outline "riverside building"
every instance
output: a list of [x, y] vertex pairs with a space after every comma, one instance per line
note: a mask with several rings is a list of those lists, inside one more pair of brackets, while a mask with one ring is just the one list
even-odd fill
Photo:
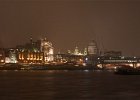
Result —
[[45, 63], [50, 62], [54, 60], [53, 53], [54, 55], [54, 49], [51, 42], [50, 42], [45, 38], [43, 39], [41, 39], [41, 50], [40, 48], [41, 52], [45, 53], [44, 54], [44, 61]]
[[94, 68], [97, 64], [97, 59], [99, 55], [99, 52], [97, 44], [95, 40], [92, 40], [89, 44], [87, 48], [87, 56], [85, 57], [85, 61], [88, 66], [94, 66]]
[[3, 64], [5, 61], [5, 53], [3, 49], [0, 49], [0, 64]]
[[16, 47], [17, 49], [17, 59], [19, 63], [29, 63], [33, 64], [42, 63], [47, 63], [51, 61], [53, 61], [53, 49], [51, 41], [50, 43], [45, 37], [43, 40], [43, 38], [34, 42], [32, 39], [32, 36], [30, 39], [30, 43], [26, 43], [25, 45], [21, 45]]

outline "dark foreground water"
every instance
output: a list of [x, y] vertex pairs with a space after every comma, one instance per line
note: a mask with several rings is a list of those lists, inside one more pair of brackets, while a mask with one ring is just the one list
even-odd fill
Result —
[[95, 71], [0, 71], [0, 100], [140, 100], [140, 75], [127, 75], [129, 76], [114, 75], [113, 72]]

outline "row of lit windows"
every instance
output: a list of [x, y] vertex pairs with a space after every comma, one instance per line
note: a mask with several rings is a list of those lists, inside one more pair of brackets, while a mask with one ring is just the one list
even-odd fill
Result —
[[26, 60], [24, 59], [31, 60], [43, 60], [43, 54], [38, 55], [40, 54], [28, 54], [27, 57], [23, 54], [19, 54], [19, 59], [22, 60]]

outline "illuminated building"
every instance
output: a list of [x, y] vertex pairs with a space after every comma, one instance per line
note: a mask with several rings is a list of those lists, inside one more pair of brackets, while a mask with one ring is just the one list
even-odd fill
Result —
[[73, 53], [72, 51], [71, 53], [71, 50], [68, 50], [66, 54], [61, 54], [59, 51], [59, 53], [55, 55], [55, 57], [54, 61], [58, 63], [58, 64], [60, 63], [63, 64], [61, 63], [66, 64], [79, 65], [83, 65], [85, 56], [87, 55], [87, 48], [84, 49], [82, 54], [81, 51], [80, 52], [77, 46], [76, 46]]
[[71, 50], [68, 50], [67, 53], [70, 54], [71, 54]]
[[64, 54], [56, 54], [55, 56], [55, 60], [58, 64], [62, 64], [73, 65], [82, 65], [84, 60], [84, 56], [82, 55], [78, 55]]
[[53, 47], [51, 42], [50, 42], [45, 38], [46, 39], [41, 39], [41, 52], [45, 53], [44, 54], [44, 61], [47, 62], [53, 61], [54, 59], [53, 55], [54, 53]]
[[3, 49], [0, 49], [0, 64], [4, 63], [5, 61], [5, 54]]
[[25, 44], [26, 45], [19, 45], [15, 47], [19, 50], [18, 51], [22, 52], [26, 52], [24, 51], [29, 52], [40, 52], [41, 40], [38, 40], [34, 42], [31, 36], [30, 38], [30, 42]]
[[25, 45], [17, 46], [18, 54], [18, 60], [23, 63], [23, 62], [27, 63], [25, 62], [34, 63], [41, 63], [53, 61], [54, 57], [53, 56], [53, 50], [52, 43], [46, 40], [48, 39], [44, 38], [46, 39], [41, 39], [34, 42], [31, 36], [30, 38], [30, 43], [26, 43]]
[[80, 52], [77, 46], [76, 46], [73, 54], [71, 55], [84, 55], [84, 54]]
[[11, 49], [9, 53], [10, 63], [17, 63], [16, 52], [16, 50]]
[[98, 53], [98, 49], [96, 41], [94, 41], [94, 40], [90, 42], [87, 49], [87, 56], [85, 57], [85, 61], [87, 65], [95, 67], [97, 64], [97, 58], [99, 54]]
[[93, 39], [93, 41], [89, 43], [88, 48], [88, 55], [98, 55], [98, 49], [97, 44]]
[[17, 63], [17, 59], [16, 54], [17, 53], [15, 49], [7, 49], [6, 52], [5, 63]]
[[79, 53], [78, 47], [76, 47], [74, 51], [74, 55], [78, 55]]
[[76, 56], [80, 55], [83, 56], [87, 55], [87, 48], [84, 48], [83, 52], [80, 51], [77, 46], [76, 46], [73, 53], [72, 51], [71, 53], [71, 50], [69, 50], [68, 49], [67, 54], [72, 55], [78, 55]]
[[28, 52], [24, 51], [26, 52], [18, 52], [17, 57], [19, 63], [27, 63], [32, 64], [43, 63], [44, 59], [44, 55], [43, 52]]

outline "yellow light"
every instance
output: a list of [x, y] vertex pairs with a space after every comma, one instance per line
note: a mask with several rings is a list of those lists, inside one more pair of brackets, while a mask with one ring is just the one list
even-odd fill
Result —
[[130, 67], [133, 67], [133, 64], [129, 64]]
[[4, 62], [4, 60], [1, 60], [1, 62]]
[[137, 67], [140, 67], [140, 63], [137, 63]]
[[97, 67], [99, 68], [103, 68], [102, 64], [98, 64]]

